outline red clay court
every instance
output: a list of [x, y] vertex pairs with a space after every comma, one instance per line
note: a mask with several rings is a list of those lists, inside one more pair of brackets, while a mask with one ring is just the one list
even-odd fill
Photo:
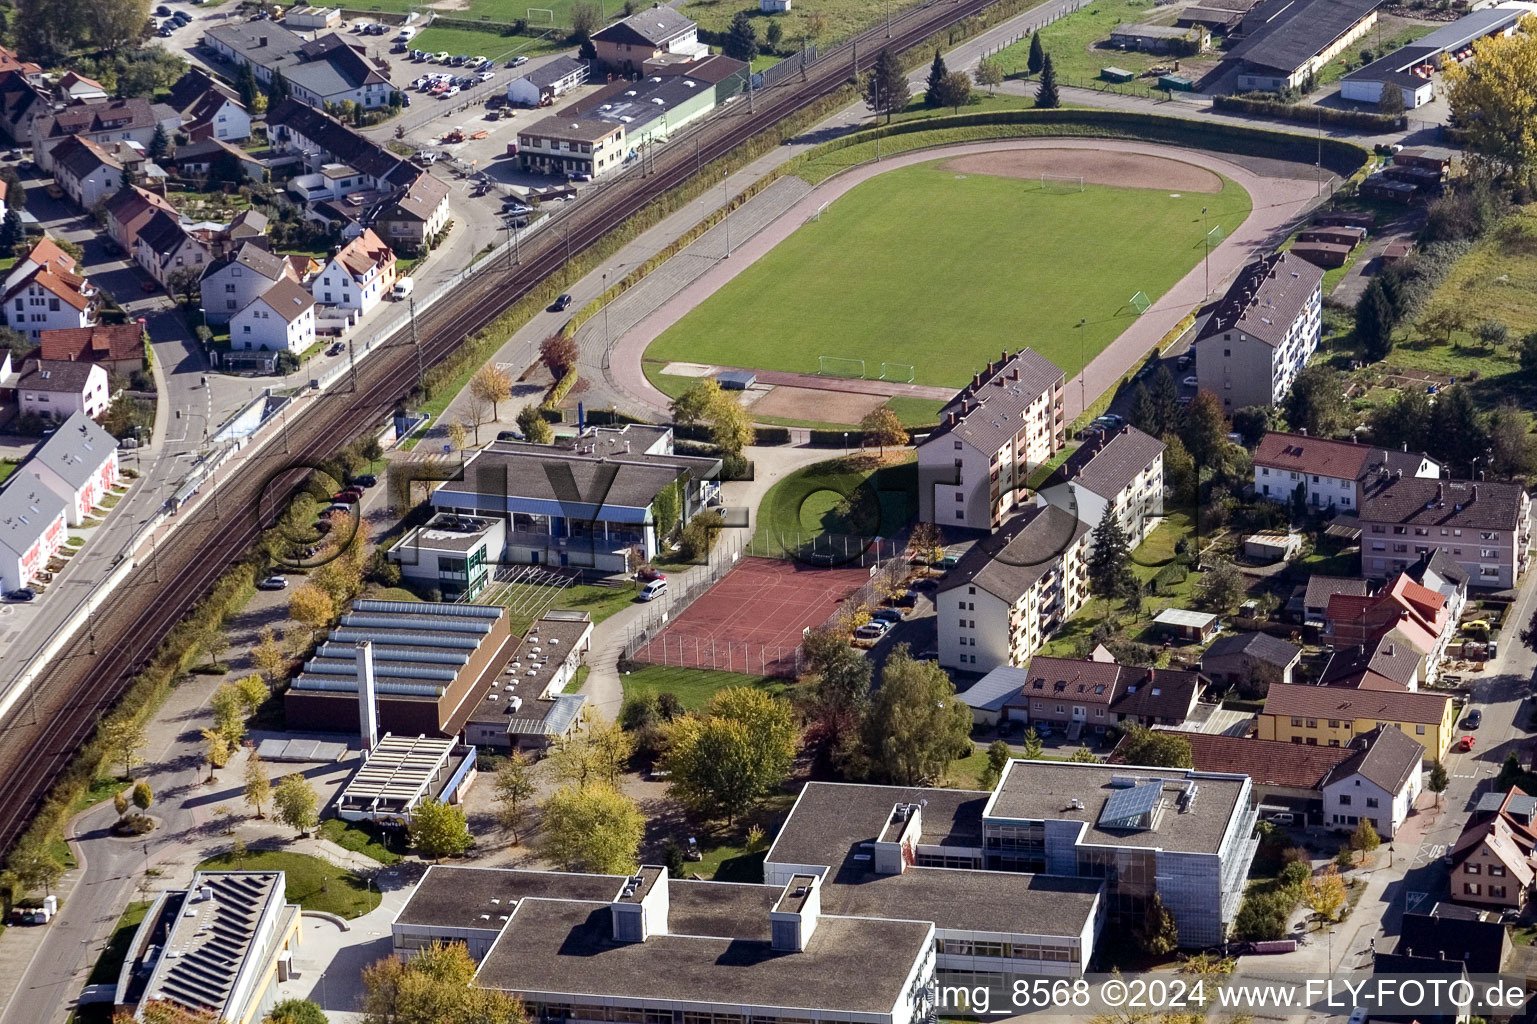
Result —
[[635, 660], [651, 663], [764, 675], [794, 675], [803, 629], [823, 624], [846, 597], [871, 579], [868, 567], [814, 568], [791, 560], [748, 557], [743, 560], [635, 654]]

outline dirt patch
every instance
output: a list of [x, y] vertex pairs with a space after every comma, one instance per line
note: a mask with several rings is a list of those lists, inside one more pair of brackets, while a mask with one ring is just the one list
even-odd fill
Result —
[[1221, 176], [1204, 168], [1178, 160], [1142, 154], [1117, 152], [1110, 150], [1054, 149], [1029, 149], [978, 153], [954, 158], [944, 163], [944, 169], [958, 173], [984, 174], [1040, 181], [1042, 174], [1083, 176], [1084, 182], [1110, 186], [1157, 189], [1181, 192], [1214, 193], [1222, 191]]
[[751, 405], [753, 416], [771, 416], [792, 419], [836, 423], [858, 424], [863, 417], [886, 402], [886, 396], [858, 394], [849, 392], [819, 390], [780, 385], [775, 387]]

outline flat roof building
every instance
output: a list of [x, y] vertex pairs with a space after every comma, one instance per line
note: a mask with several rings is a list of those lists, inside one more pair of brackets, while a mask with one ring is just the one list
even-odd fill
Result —
[[1481, 38], [1513, 34], [1521, 17], [1531, 12], [1527, 7], [1496, 6], [1470, 12], [1456, 21], [1446, 25], [1347, 74], [1341, 81], [1341, 98], [1356, 102], [1378, 104], [1384, 87], [1396, 86], [1402, 91], [1405, 109], [1414, 109], [1434, 99], [1434, 76], [1449, 56], [1454, 58], [1470, 52], [1473, 43]]
[[500, 518], [484, 518], [444, 513], [433, 516], [425, 525], [410, 530], [390, 548], [387, 557], [399, 565], [402, 577], [421, 587], [436, 589], [444, 597], [452, 600], [462, 597], [473, 600], [488, 584], [505, 548], [506, 522]]
[[513, 652], [502, 677], [494, 681], [470, 714], [464, 730], [468, 741], [484, 748], [539, 753], [577, 730], [587, 698], [584, 694], [567, 694], [562, 691], [575, 676], [591, 646], [593, 627], [589, 614], [581, 611], [551, 610], [533, 624]]
[[395, 736], [387, 732], [365, 756], [365, 760], [345, 786], [336, 803], [337, 816], [349, 821], [368, 821], [407, 825], [415, 808], [425, 800], [455, 804], [475, 777], [476, 747], [458, 744], [454, 739], [423, 736]]

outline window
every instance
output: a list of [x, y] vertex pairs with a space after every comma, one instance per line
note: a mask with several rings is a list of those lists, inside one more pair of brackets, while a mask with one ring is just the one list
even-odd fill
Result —
[[1309, 718], [1305, 721], [1308, 728], [1317, 728], [1317, 719]]
[[1351, 795], [1345, 794], [1339, 797], [1340, 806], [1350, 806], [1352, 802]]
[[1490, 865], [1488, 874], [1492, 877], [1503, 877], [1507, 871], [1503, 865], [1494, 864]]
[[1378, 797], [1366, 797], [1366, 806], [1369, 808], [1379, 808], [1380, 806]]
[[954, 442], [954, 450], [962, 450], [963, 446], [963, 442], [958, 440]]
[[1426, 729], [1425, 725], [1417, 725], [1415, 730], [1416, 734], [1421, 736], [1425, 735]]
[[1475, 862], [1469, 861], [1464, 864], [1464, 874], [1476, 875], [1481, 873], [1481, 865]]
[[1475, 883], [1468, 883], [1464, 882], [1464, 894], [1476, 896], [1481, 894], [1481, 886]]
[[957, 510], [955, 518], [958, 520], [964, 520], [966, 514], [961, 510]]
[[1304, 724], [1302, 718], [1298, 717], [1292, 717], [1291, 721], [1291, 725], [1295, 727], [1300, 727]]
[[1503, 898], [1506, 894], [1505, 886], [1501, 885], [1502, 886], [1490, 885], [1488, 892], [1489, 897]]

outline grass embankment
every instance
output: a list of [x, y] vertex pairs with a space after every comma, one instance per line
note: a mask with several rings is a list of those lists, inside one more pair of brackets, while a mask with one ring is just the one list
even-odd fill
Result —
[[[813, 542], [813, 538], [845, 536], [889, 537], [912, 520], [918, 509], [918, 477], [916, 460], [878, 467], [860, 456], [832, 459], [805, 467], [785, 477], [768, 490], [759, 506], [756, 532], [749, 550], [754, 554], [776, 556]], [[853, 500], [847, 507], [842, 504], [846, 496]]]
[[654, 665], [645, 665], [622, 675], [623, 694], [626, 699], [636, 695], [670, 693], [676, 696], [685, 710], [695, 710], [703, 708], [717, 691], [730, 687], [748, 687], [767, 690], [777, 694], [784, 690], [785, 682], [781, 679], [723, 671]]
[[251, 850], [237, 863], [227, 854], [221, 854], [199, 863], [197, 870], [235, 870], [284, 871], [286, 876], [286, 898], [308, 910], [335, 914], [345, 918], [354, 918], [373, 910], [381, 900], [380, 893], [359, 876], [313, 856], [285, 851]]

